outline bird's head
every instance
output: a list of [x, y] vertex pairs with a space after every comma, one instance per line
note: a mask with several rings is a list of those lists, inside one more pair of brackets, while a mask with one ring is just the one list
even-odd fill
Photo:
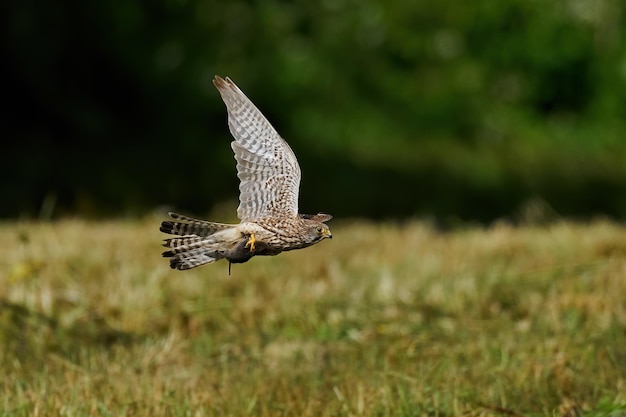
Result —
[[330, 220], [332, 216], [325, 214], [320, 213], [316, 215], [309, 215], [301, 214], [300, 216], [303, 222], [306, 226], [309, 243], [313, 244], [326, 238], [332, 239], [332, 234], [328, 226], [323, 222]]
[[321, 222], [317, 222], [317, 223], [314, 227], [314, 233], [317, 238], [316, 240], [321, 240], [325, 238], [329, 238], [332, 239], [332, 234], [328, 226], [325, 224]]

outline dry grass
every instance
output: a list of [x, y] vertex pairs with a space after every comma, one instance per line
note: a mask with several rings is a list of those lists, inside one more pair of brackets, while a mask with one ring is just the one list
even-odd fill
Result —
[[171, 271], [160, 257], [158, 218], [137, 222], [87, 222], [74, 219], [57, 223], [7, 223], [0, 225], [0, 415], [21, 416], [209, 416], [361, 416], [614, 415], [626, 415], [626, 228], [603, 221], [587, 225], [561, 223], [545, 228], [513, 228], [505, 225], [440, 234], [423, 224], [334, 224], [334, 239], [304, 250], [233, 266], [233, 276], [227, 276], [227, 264], [221, 263], [186, 272]]

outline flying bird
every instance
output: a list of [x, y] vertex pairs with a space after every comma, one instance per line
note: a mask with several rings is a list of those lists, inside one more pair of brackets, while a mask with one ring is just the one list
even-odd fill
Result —
[[213, 81], [227, 108], [229, 129], [234, 139], [231, 144], [235, 159], [239, 184], [239, 205], [237, 209], [240, 224], [226, 224], [200, 220], [170, 212], [171, 221], [162, 222], [160, 231], [178, 236], [164, 240], [163, 246], [170, 249], [162, 253], [169, 258], [171, 269], [186, 270], [223, 259], [229, 260], [229, 275], [231, 264], [247, 262], [254, 256], [276, 255], [284, 251], [305, 248], [332, 236], [329, 227], [324, 223], [332, 219], [331, 215], [320, 213], [312, 215], [298, 213], [298, 199], [301, 176], [301, 171], [294, 152], [263, 115], [230, 78], [216, 76]]

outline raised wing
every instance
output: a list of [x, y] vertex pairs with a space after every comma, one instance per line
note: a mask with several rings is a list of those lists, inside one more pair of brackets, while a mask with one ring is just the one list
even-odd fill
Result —
[[213, 81], [227, 107], [229, 128], [234, 140], [231, 144], [237, 163], [238, 178], [240, 179], [240, 202], [237, 212], [239, 218], [244, 221], [265, 217], [295, 217], [298, 213], [298, 198], [301, 175], [301, 171], [294, 153], [287, 143], [279, 135], [259, 110], [229, 78], [223, 79], [217, 75]]

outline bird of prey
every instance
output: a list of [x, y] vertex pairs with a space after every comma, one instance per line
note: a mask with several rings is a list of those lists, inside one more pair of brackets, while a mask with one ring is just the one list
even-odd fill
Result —
[[229, 260], [229, 274], [231, 263], [243, 263], [257, 255], [276, 255], [284, 251], [305, 248], [333, 236], [325, 223], [331, 219], [331, 215], [321, 213], [310, 215], [298, 213], [298, 200], [301, 172], [294, 152], [263, 115], [230, 78], [216, 76], [213, 81], [227, 107], [229, 129], [234, 139], [231, 143], [239, 180], [239, 205], [237, 209], [240, 224], [226, 224], [200, 220], [174, 213], [168, 213], [173, 220], [162, 222], [160, 230], [178, 237], [166, 239], [162, 245], [170, 249], [162, 253], [170, 259], [170, 267], [179, 270], [186, 270], [223, 259]]

